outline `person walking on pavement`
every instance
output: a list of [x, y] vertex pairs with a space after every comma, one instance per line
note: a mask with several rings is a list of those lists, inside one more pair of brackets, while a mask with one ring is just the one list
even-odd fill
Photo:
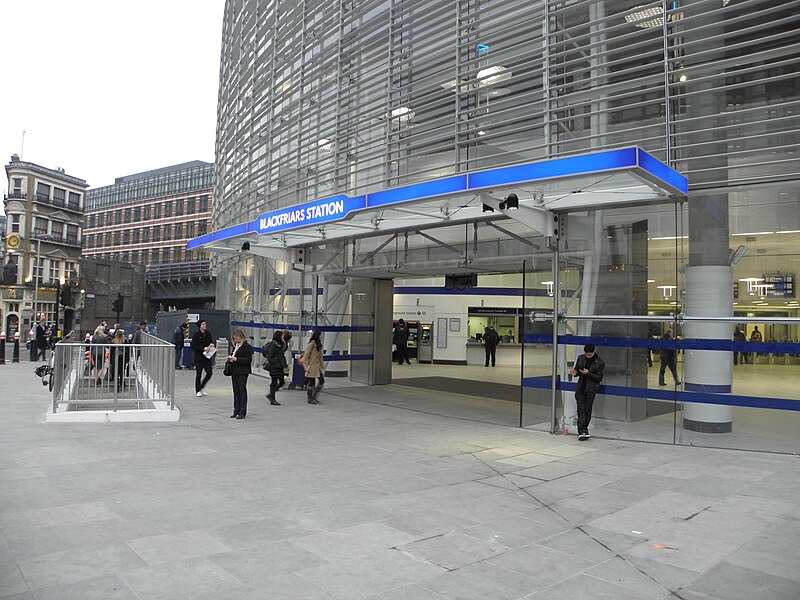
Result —
[[[208, 330], [206, 321], [202, 319], [198, 321], [198, 327], [192, 338], [191, 344], [196, 372], [195, 388], [197, 397], [208, 395], [204, 388], [212, 376], [213, 366], [213, 359], [212, 348], [215, 348], [212, 335]], [[206, 374], [202, 377], [203, 370]]]
[[[316, 328], [312, 333], [303, 355], [303, 366], [306, 375], [307, 395], [307, 400], [309, 404], [319, 404], [318, 395], [324, 384], [324, 368], [322, 344], [320, 337], [322, 333]], [[318, 385], [315, 386], [315, 380], [318, 380]]]
[[408, 331], [404, 319], [400, 318], [394, 329], [393, 334], [392, 342], [396, 347], [398, 365], [402, 365], [404, 362], [410, 364], [407, 347], [408, 339]]
[[49, 343], [46, 326], [45, 317], [41, 316], [35, 330], [35, 338], [34, 342], [36, 346], [35, 360], [47, 360], [46, 353]]
[[291, 370], [293, 366], [292, 343], [293, 334], [288, 329], [283, 332], [283, 339], [285, 350], [284, 354], [287, 366], [284, 371], [284, 379], [291, 381]]
[[578, 441], [585, 441], [591, 437], [588, 431], [588, 427], [591, 420], [593, 403], [603, 377], [605, 366], [604, 362], [596, 352], [593, 344], [589, 343], [584, 346], [584, 353], [577, 358], [573, 369], [568, 374], [579, 377], [575, 394], [578, 420]]
[[175, 328], [173, 335], [173, 343], [175, 347], [175, 369], [178, 370], [182, 369], [181, 365], [184, 347], [184, 342], [188, 328], [188, 324], [184, 322]]
[[276, 400], [276, 393], [284, 384], [285, 370], [287, 366], [285, 356], [285, 347], [283, 339], [283, 331], [279, 330], [274, 332], [272, 340], [262, 349], [262, 355], [266, 358], [268, 370], [270, 374], [271, 380], [269, 391], [266, 395], [271, 405], [278, 406], [282, 405]]
[[660, 359], [659, 386], [666, 386], [665, 377], [665, 372], [668, 367], [671, 372], [676, 385], [682, 385], [677, 376], [676, 351], [672, 342], [673, 338], [671, 330], [668, 329], [664, 334], [661, 339], [667, 343], [667, 346], [663, 346], [660, 350]]
[[489, 367], [490, 361], [493, 368], [495, 365], [495, 361], [496, 349], [500, 341], [500, 336], [493, 327], [487, 326], [484, 331], [485, 359], [485, 367]]
[[[750, 338], [750, 343], [759, 343], [763, 342], [762, 334], [759, 330], [757, 324], [751, 333]], [[763, 354], [756, 352], [754, 352], [751, 354], [755, 357], [762, 356]]]
[[244, 334], [241, 330], [235, 330], [232, 334], [232, 340], [234, 347], [231, 353], [227, 358], [227, 362], [231, 364], [231, 378], [233, 393], [233, 413], [230, 418], [235, 418], [240, 420], [246, 418], [248, 397], [247, 390], [247, 381], [251, 370], [253, 351]]

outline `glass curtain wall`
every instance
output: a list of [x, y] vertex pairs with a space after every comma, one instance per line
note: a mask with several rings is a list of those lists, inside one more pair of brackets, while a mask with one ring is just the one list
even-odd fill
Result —
[[[800, 269], [799, 151], [800, 145], [800, 40], [796, 25], [800, 2], [739, 0], [631, 1], [430, 0], [345, 3], [330, 1], [230, 0], [226, 3], [221, 64], [213, 226], [217, 229], [252, 220], [267, 211], [336, 194], [356, 194], [501, 165], [637, 145], [689, 177], [689, 203], [569, 214], [567, 235], [561, 242], [561, 279], [572, 270], [598, 284], [588, 290], [561, 286], [556, 291], [578, 316], [626, 314], [632, 319], [617, 321], [566, 320], [563, 335], [603, 332], [609, 339], [636, 340], [663, 335], [666, 322], [638, 318], [667, 316], [697, 301], [696, 291], [713, 287], [693, 276], [701, 269], [730, 268], [731, 316], [739, 317], [748, 343], [788, 343], [799, 338], [797, 322], [774, 319], [799, 317], [795, 282]], [[321, 243], [332, 255], [304, 267], [245, 255], [217, 259], [218, 306], [253, 315], [253, 321], [281, 322], [289, 289], [305, 291], [314, 272], [348, 274], [356, 264], [348, 242], [333, 246]], [[605, 350], [615, 370], [614, 381], [626, 389], [649, 389], [659, 357], [647, 368], [647, 347], [610, 346]], [[746, 352], [755, 362], [734, 365], [735, 380], [751, 369], [790, 369], [795, 347], [783, 346], [764, 352]], [[650, 411], [628, 393], [620, 410], [629, 417]], [[753, 371], [762, 389], [781, 379], [764, 371]], [[545, 393], [526, 389], [523, 423], [538, 423], [539, 416], [526, 415], [528, 394]], [[565, 366], [578, 344], [569, 344], [560, 363]], [[682, 421], [675, 405], [663, 420]], [[676, 347], [679, 369], [689, 349]], [[684, 340], [705, 338], [683, 331]], [[659, 430], [652, 439], [669, 439]]]

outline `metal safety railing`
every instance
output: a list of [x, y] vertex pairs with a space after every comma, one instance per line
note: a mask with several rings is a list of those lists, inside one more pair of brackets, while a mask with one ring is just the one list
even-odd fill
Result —
[[52, 413], [67, 411], [113, 410], [173, 410], [175, 397], [174, 346], [148, 334], [143, 334], [139, 344], [87, 343], [58, 343], [53, 354], [52, 390], [53, 396]]

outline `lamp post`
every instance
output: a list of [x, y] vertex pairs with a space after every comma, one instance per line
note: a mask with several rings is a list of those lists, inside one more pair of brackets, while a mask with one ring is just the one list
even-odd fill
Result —
[[40, 251], [41, 241], [51, 241], [55, 239], [53, 235], [47, 234], [36, 235], [37, 248], [36, 246], [36, 256], [35, 269], [33, 269], [34, 298], [32, 310], [31, 341], [31, 358], [33, 361], [38, 354], [38, 349], [36, 343], [35, 329], [39, 319], [37, 310], [38, 298], [38, 290], [40, 279], [39, 267], [40, 259]]

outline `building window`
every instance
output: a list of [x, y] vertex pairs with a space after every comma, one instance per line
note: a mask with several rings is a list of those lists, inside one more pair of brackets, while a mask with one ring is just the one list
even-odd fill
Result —
[[150, 228], [143, 228], [142, 231], [143, 242], [149, 242], [150, 240]]
[[51, 235], [58, 240], [62, 240], [63, 238], [64, 227], [64, 223], [56, 221], [51, 221], [50, 231]]
[[58, 187], [53, 187], [53, 205], [63, 207], [66, 203], [66, 190]]
[[133, 235], [132, 240], [133, 238], [133, 243], [137, 243], [139, 242], [140, 234], [140, 228], [139, 230], [138, 228], [133, 230]]
[[45, 235], [48, 233], [48, 222], [46, 219], [39, 217], [35, 217], [34, 222], [34, 237], [37, 237]]
[[67, 261], [69, 262], [65, 262], [65, 281], [70, 282], [77, 280], [77, 271], [76, 267], [77, 267], [76, 263]]
[[150, 218], [151, 210], [150, 206], [146, 205], [143, 209], [143, 218], [146, 220]]
[[166, 201], [164, 205], [164, 213], [165, 217], [171, 217], [172, 215], [172, 201]]
[[132, 212], [131, 208], [126, 208], [124, 212], [124, 223], [128, 225], [131, 221], [131, 216]]
[[153, 218], [155, 219], [159, 219], [161, 215], [161, 208], [160, 204], [156, 204], [153, 208]]
[[67, 224], [67, 234], [66, 241], [71, 244], [78, 244], [78, 240], [79, 230], [77, 225]]
[[141, 216], [141, 208], [140, 206], [136, 206], [133, 211], [134, 219], [135, 223], [139, 221]]
[[68, 208], [76, 211], [80, 209], [80, 202], [81, 194], [74, 192], [69, 192], [69, 197]]
[[12, 178], [13, 184], [13, 188], [17, 191], [21, 190], [22, 184], [22, 178]]
[[184, 212], [184, 199], [180, 199], [176, 201], [176, 216], [182, 216]]
[[123, 234], [123, 243], [125, 244], [129, 244], [130, 242], [130, 237], [131, 233], [129, 229], [126, 229]]
[[203, 222], [198, 223], [198, 236], [201, 236], [206, 234], [207, 228], [207, 223], [203, 221]]
[[45, 202], [49, 202], [50, 198], [50, 186], [46, 184], [39, 182], [38, 184], [37, 182], [36, 199], [38, 201]]
[[204, 212], [208, 211], [208, 195], [204, 195], [200, 197], [200, 211], [198, 212]]
[[153, 240], [156, 241], [160, 241], [160, 227], [157, 226], [153, 228]]
[[122, 224], [122, 213], [121, 209], [117, 209], [114, 213], [114, 223], [118, 224]]
[[60, 281], [61, 272], [61, 262], [56, 260], [50, 260], [49, 280], [52, 282]]
[[20, 233], [21, 215], [17, 214], [13, 214], [11, 217], [11, 233]]

